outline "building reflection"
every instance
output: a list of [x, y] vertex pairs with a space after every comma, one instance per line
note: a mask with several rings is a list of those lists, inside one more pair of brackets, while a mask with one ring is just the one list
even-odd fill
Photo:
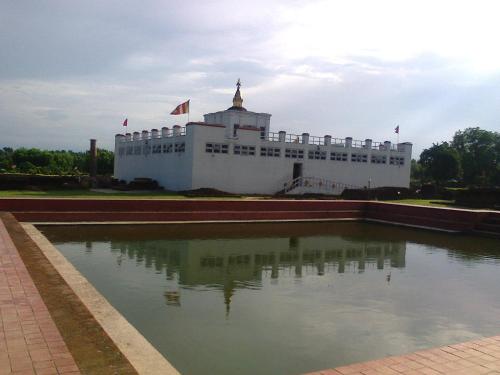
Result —
[[[229, 313], [231, 299], [237, 289], [246, 288], [259, 288], [264, 279], [271, 279], [277, 281], [282, 276], [301, 278], [336, 273], [360, 273], [376, 270], [405, 267], [406, 242], [357, 241], [336, 236], [303, 237], [224, 239], [196, 239], [133, 241], [111, 241], [111, 249], [117, 256], [117, 264], [120, 265], [127, 258], [154, 270], [159, 273], [165, 273], [168, 280], [176, 280], [180, 288], [208, 287], [223, 290], [227, 313]], [[180, 306], [182, 296], [176, 291], [165, 291], [166, 303], [170, 306]]]

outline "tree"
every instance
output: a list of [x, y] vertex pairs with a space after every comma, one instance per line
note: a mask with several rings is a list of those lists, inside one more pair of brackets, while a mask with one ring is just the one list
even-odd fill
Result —
[[109, 175], [113, 174], [114, 168], [114, 153], [110, 151], [103, 149], [98, 149], [97, 154], [97, 173], [101, 175]]
[[8, 171], [12, 169], [13, 160], [12, 159], [13, 149], [8, 147], [4, 147], [3, 149], [0, 149], [0, 171]]
[[[18, 171], [24, 173], [56, 174], [56, 175], [88, 173], [89, 169], [90, 157], [89, 152], [77, 152], [62, 150], [50, 151], [33, 148], [29, 149], [25, 148], [20, 148], [15, 150], [6, 147], [0, 150], [0, 172], [7, 172]], [[113, 174], [114, 160], [114, 153], [110, 150], [98, 149], [97, 170], [98, 174], [109, 175]]]
[[459, 153], [446, 142], [439, 144], [435, 144], [430, 148], [423, 151], [420, 156], [420, 162], [430, 176], [436, 183], [441, 185], [442, 183], [451, 179], [459, 179], [461, 171]]
[[463, 178], [465, 183], [481, 185], [494, 184], [500, 183], [499, 179], [500, 173], [500, 134], [475, 127], [476, 128], [468, 128], [463, 131], [457, 131], [453, 137], [452, 146], [458, 152], [463, 170]]
[[29, 149], [23, 148], [19, 148], [14, 151], [12, 157], [13, 161], [16, 165], [20, 165], [25, 162], [37, 167], [45, 167], [49, 166], [51, 157], [49, 152], [41, 150], [34, 148]]
[[425, 176], [426, 171], [422, 164], [414, 159], [412, 159], [411, 162], [411, 171], [410, 173], [411, 179], [410, 181], [412, 185], [420, 185], [424, 182]]

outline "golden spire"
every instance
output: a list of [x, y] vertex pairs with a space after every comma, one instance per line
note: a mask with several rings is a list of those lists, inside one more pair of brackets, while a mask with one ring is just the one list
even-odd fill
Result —
[[236, 84], [237, 88], [237, 89], [235, 94], [233, 98], [233, 107], [235, 107], [242, 108], [242, 104], [243, 100], [241, 97], [240, 89], [241, 83], [239, 78]]

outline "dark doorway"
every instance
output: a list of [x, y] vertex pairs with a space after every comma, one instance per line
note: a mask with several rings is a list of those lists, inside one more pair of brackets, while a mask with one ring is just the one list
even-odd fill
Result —
[[293, 168], [293, 179], [295, 179], [301, 177], [302, 177], [302, 163], [294, 163]]

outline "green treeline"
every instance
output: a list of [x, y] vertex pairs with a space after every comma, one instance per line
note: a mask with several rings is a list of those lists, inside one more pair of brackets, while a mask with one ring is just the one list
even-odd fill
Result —
[[500, 133], [481, 129], [478, 126], [461, 131], [457, 131], [451, 141], [435, 144], [422, 152], [418, 161], [412, 160], [411, 176], [413, 185], [432, 182], [440, 186], [451, 183], [463, 186], [500, 186]]
[[[77, 152], [61, 150], [54, 151], [42, 150], [35, 148], [23, 148], [13, 149], [5, 146], [0, 152], [0, 173], [21, 173], [36, 174], [59, 175], [71, 175], [88, 174], [90, 165], [90, 156], [89, 152]], [[97, 173], [101, 175], [111, 175], [113, 171], [114, 154], [110, 151], [102, 149], [98, 149], [97, 168]]]

